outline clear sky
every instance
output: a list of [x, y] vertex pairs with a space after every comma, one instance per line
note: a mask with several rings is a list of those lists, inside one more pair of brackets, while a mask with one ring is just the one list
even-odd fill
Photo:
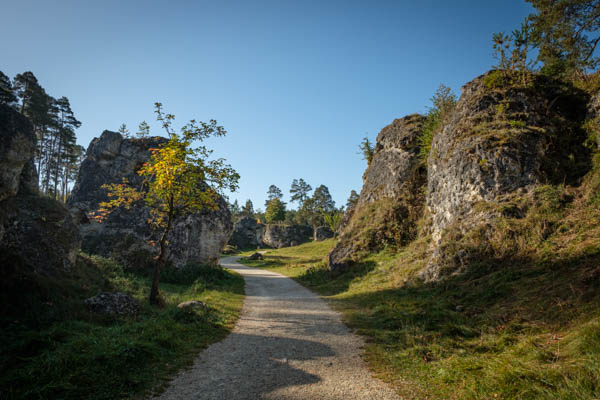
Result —
[[243, 202], [249, 197], [257, 208], [263, 208], [268, 186], [274, 184], [281, 188], [287, 202], [292, 178], [303, 178], [314, 187], [325, 183], [338, 205], [344, 204], [351, 189], [360, 190], [366, 163], [357, 152], [357, 146], [366, 134], [372, 139], [392, 120], [414, 112], [425, 112], [432, 94], [442, 82], [459, 94], [461, 86], [493, 66], [491, 39], [493, 32], [514, 30], [531, 10], [524, 0], [322, 1], [177, 1], [122, 1], [2, 0], [2, 21], [0, 28], [0, 69], [10, 77], [30, 69], [52, 97], [68, 96], [76, 116], [84, 124], [78, 131], [78, 142], [85, 146], [105, 129], [115, 130], [125, 122], [132, 132], [143, 119], [151, 123], [153, 134], [162, 134], [154, 122], [153, 103], [159, 100], [181, 125], [189, 119], [215, 119], [229, 131], [227, 137], [209, 141], [217, 156], [226, 158], [241, 175], [240, 190], [229, 197]]

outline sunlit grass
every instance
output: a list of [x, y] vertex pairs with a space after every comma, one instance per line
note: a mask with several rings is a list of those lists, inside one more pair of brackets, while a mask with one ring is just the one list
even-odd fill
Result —
[[[435, 284], [423, 284], [414, 279], [415, 272], [424, 267], [427, 239], [422, 239], [396, 252], [386, 251], [369, 256], [360, 264], [340, 275], [331, 275], [324, 261], [335, 241], [307, 244], [291, 248], [267, 251], [264, 261], [241, 261], [246, 264], [275, 271], [291, 277], [325, 297], [333, 307], [342, 312], [345, 322], [367, 339], [366, 355], [370, 366], [376, 375], [393, 384], [405, 398], [464, 399], [592, 399], [600, 397], [600, 303], [598, 282], [591, 283], [589, 277], [597, 268], [600, 256], [597, 244], [594, 251], [578, 258], [571, 253], [542, 262], [513, 261], [505, 262], [480, 261], [473, 263], [470, 272]], [[586, 249], [571, 243], [581, 254]]]

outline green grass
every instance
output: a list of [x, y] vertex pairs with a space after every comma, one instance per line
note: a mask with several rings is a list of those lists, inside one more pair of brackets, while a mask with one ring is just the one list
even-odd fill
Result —
[[[103, 399], [138, 398], [152, 391], [160, 391], [166, 380], [183, 367], [191, 365], [198, 352], [208, 345], [225, 337], [232, 328], [242, 306], [244, 295], [244, 280], [238, 275], [215, 267], [193, 266], [182, 272], [164, 272], [160, 289], [165, 305], [159, 308], [147, 306], [150, 281], [147, 275], [125, 273], [121, 267], [110, 260], [83, 255], [78, 266], [79, 275], [74, 278], [71, 288], [61, 281], [42, 284], [46, 302], [43, 315], [48, 315], [47, 308], [64, 308], [59, 312], [51, 313], [51, 320], [42, 319], [42, 323], [26, 316], [2, 320], [3, 329], [0, 333], [3, 348], [0, 358], [0, 385], [2, 398], [11, 399], [59, 398], [64, 399]], [[138, 299], [142, 306], [141, 312], [135, 317], [108, 318], [90, 314], [83, 308], [81, 300], [106, 289], [126, 292]], [[185, 312], [177, 309], [177, 303], [194, 299], [201, 300], [209, 306], [208, 311]]]
[[438, 284], [423, 284], [414, 279], [414, 273], [423, 267], [428, 244], [427, 239], [420, 239], [396, 252], [382, 252], [372, 255], [346, 273], [336, 276], [331, 275], [323, 261], [335, 241], [307, 244], [295, 247], [268, 251], [263, 261], [241, 261], [246, 264], [279, 272], [289, 276], [324, 296], [334, 308], [342, 312], [346, 323], [367, 339], [366, 355], [371, 368], [376, 375], [395, 385], [401, 395], [416, 399], [600, 399], [600, 250], [597, 240], [592, 249], [587, 242], [583, 242], [568, 251], [552, 253], [551, 257], [534, 262], [526, 259], [494, 260], [483, 259], [473, 262], [467, 274], [451, 277]]

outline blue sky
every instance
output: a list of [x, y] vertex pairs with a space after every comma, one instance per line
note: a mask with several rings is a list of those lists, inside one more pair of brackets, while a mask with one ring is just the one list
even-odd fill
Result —
[[366, 134], [371, 138], [394, 119], [415, 112], [425, 112], [435, 90], [442, 82], [459, 94], [462, 85], [493, 66], [491, 42], [492, 32], [514, 30], [532, 9], [523, 0], [481, 1], [284, 1], [59, 1], [3, 0], [0, 30], [0, 70], [10, 76], [30, 69], [52, 97], [68, 96], [78, 119], [84, 124], [78, 131], [78, 141], [85, 147], [105, 129], [117, 130], [123, 122], [133, 131], [143, 119], [151, 123], [153, 134], [162, 134], [154, 122], [153, 103], [159, 100], [180, 124], [192, 118], [204, 120], [214, 118], [228, 130], [228, 137], [208, 141], [216, 156], [226, 158], [241, 175], [240, 190], [229, 197], [243, 202], [248, 198], [263, 209], [268, 185], [275, 184], [283, 190], [287, 202], [292, 178], [303, 178], [314, 187], [325, 183], [338, 205], [344, 204], [351, 189], [360, 190], [366, 163], [357, 152], [357, 146]]

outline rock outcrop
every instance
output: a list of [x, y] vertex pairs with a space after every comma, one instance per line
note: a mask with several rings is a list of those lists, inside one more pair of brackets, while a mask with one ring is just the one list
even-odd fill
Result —
[[314, 229], [313, 240], [316, 241], [322, 241], [334, 237], [334, 233], [329, 227], [325, 226], [319, 226]]
[[[134, 187], [141, 187], [142, 179], [136, 172], [152, 156], [149, 149], [158, 147], [168, 139], [160, 137], [154, 137], [139, 139], [124, 139], [119, 133], [104, 131], [100, 137], [93, 139], [88, 148], [68, 204], [86, 213], [97, 211], [99, 203], [107, 200], [106, 191], [100, 187], [104, 184], [121, 183], [124, 177]], [[140, 202], [129, 210], [119, 209], [111, 213], [102, 224], [92, 220], [82, 226], [83, 250], [90, 253], [116, 257], [133, 267], [146, 265], [158, 250], [147, 244], [152, 240], [158, 240], [157, 233], [152, 231], [147, 223], [149, 216], [149, 209]], [[177, 219], [169, 238], [169, 260], [176, 265], [182, 265], [190, 262], [201, 263], [214, 263], [232, 233], [231, 216], [223, 197], [217, 199], [218, 210], [193, 214]]]
[[263, 245], [263, 238], [265, 227], [264, 225], [259, 223], [254, 217], [243, 217], [234, 224], [233, 232], [229, 241], [229, 244], [235, 246], [239, 249], [247, 249], [259, 247]]
[[[591, 166], [589, 152], [584, 145], [586, 134], [582, 127], [586, 113], [593, 124], [600, 108], [598, 97], [590, 100], [585, 93], [571, 86], [540, 75], [530, 75], [526, 81], [510, 79], [500, 72], [492, 71], [466, 84], [455, 108], [443, 121], [442, 129], [435, 134], [427, 162], [420, 157], [419, 139], [425, 118], [419, 115], [412, 115], [396, 120], [378, 135], [374, 155], [363, 177], [363, 186], [357, 205], [345, 214], [336, 246], [329, 255], [330, 269], [341, 272], [352, 263], [388, 244], [398, 247], [409, 243], [420, 235], [431, 243], [428, 261], [420, 276], [425, 280], [437, 280], [449, 273], [460, 271], [477, 255], [483, 243], [488, 243], [496, 229], [499, 215], [520, 218], [526, 214], [528, 202], [541, 184], [576, 184]], [[469, 247], [466, 243], [472, 233], [479, 236]]]
[[36, 138], [30, 123], [26, 118], [8, 106], [0, 105], [0, 201], [16, 195], [24, 190], [35, 193], [37, 190], [37, 176], [33, 160], [33, 156], [36, 146]]
[[39, 195], [37, 191], [37, 175], [33, 161], [36, 145], [36, 138], [30, 123], [26, 118], [10, 107], [0, 105], [0, 262], [3, 274], [2, 287], [37, 279], [40, 275], [57, 277], [69, 272], [75, 262], [80, 243], [80, 239], [77, 222], [63, 205], [57, 201]]
[[344, 215], [337, 245], [329, 255], [330, 268], [334, 271], [341, 271], [368, 252], [376, 250], [387, 244], [404, 244], [416, 237], [416, 222], [420, 216], [423, 205], [423, 188], [425, 184], [426, 171], [422, 161], [419, 157], [419, 148], [418, 137], [425, 118], [417, 113], [396, 120], [381, 131], [378, 136], [374, 155], [363, 177], [363, 186], [357, 204]]
[[265, 245], [275, 248], [279, 248], [299, 245], [299, 244], [307, 242], [312, 238], [313, 232], [313, 228], [305, 225], [287, 225], [267, 224], [265, 228], [262, 240]]
[[229, 244], [235, 246], [239, 249], [259, 248], [264, 246], [278, 248], [293, 246], [306, 242], [312, 239], [313, 231], [311, 227], [303, 225], [292, 225], [264, 224], [259, 223], [255, 218], [249, 217], [244, 217], [235, 223], [233, 232]]
[[[431, 216], [430, 230], [433, 244], [433, 255], [422, 275], [425, 280], [437, 280], [446, 272], [459, 270], [469, 255], [464, 249], [453, 249], [449, 254], [444, 251], [444, 237], [452, 230], [452, 242], [479, 226], [489, 232], [494, 230], [495, 220], [515, 197], [531, 192], [537, 185], [545, 183], [572, 183], [589, 169], [589, 158], [583, 145], [584, 137], [580, 127], [585, 111], [585, 97], [574, 89], [542, 77], [530, 77], [533, 81], [527, 86], [497, 84], [498, 73], [493, 71], [477, 78], [463, 87], [461, 97], [446, 126], [434, 138], [428, 161], [427, 207]], [[514, 213], [521, 213], [512, 207]]]

